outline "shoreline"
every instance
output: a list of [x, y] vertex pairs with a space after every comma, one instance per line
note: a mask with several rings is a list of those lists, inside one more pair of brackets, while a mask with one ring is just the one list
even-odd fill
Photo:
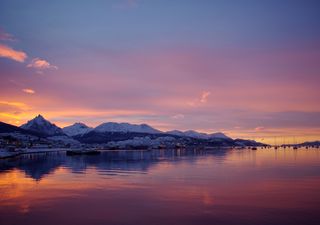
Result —
[[57, 152], [67, 151], [69, 149], [62, 148], [59, 148], [55, 149], [33, 149], [26, 151], [15, 152], [1, 151], [0, 149], [0, 160], [3, 159], [13, 158], [21, 155], [28, 154], [44, 153]]
[[[30, 154], [44, 153], [69, 151], [70, 150], [75, 150], [77, 149], [63, 148], [56, 148], [54, 149], [29, 149], [26, 151], [24, 151], [10, 152], [3, 149], [0, 149], [0, 160], [4, 159], [13, 158], [14, 158], [21, 155]], [[160, 150], [162, 149], [94, 149], [97, 151], [103, 152], [107, 151], [111, 152], [122, 151], [138, 151], [136, 150], [143, 151]], [[212, 147], [214, 148], [209, 148], [212, 149], [225, 149], [228, 147]]]
[[[21, 155], [30, 154], [45, 153], [60, 152], [64, 152], [76, 150], [77, 149], [63, 148], [55, 148], [51, 149], [29, 149], [26, 151], [20, 150], [22, 151], [13, 152], [7, 151], [3, 149], [0, 149], [0, 160], [5, 159], [14, 158]], [[136, 150], [143, 151], [160, 150], [162, 149], [95, 149], [95, 151], [103, 152], [108, 151], [112, 152], [115, 151], [138, 151]], [[229, 147], [212, 147], [210, 148], [204, 148], [203, 150], [225, 149], [242, 150], [248, 149], [249, 148], [240, 149]], [[304, 147], [304, 149], [308, 149], [308, 147]], [[274, 148], [272, 148], [275, 150], [278, 150]], [[282, 149], [285, 150], [285, 148]], [[292, 148], [287, 148], [290, 149]], [[314, 148], [317, 149], [319, 148]]]

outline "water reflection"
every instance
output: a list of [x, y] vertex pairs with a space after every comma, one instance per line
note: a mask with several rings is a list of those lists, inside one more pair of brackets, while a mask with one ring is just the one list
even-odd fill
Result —
[[319, 150], [311, 149], [307, 150], [261, 150], [257, 151], [245, 150], [217, 150], [209, 151], [191, 150], [121, 151], [105, 152], [99, 156], [66, 156], [64, 152], [30, 155], [25, 155], [15, 160], [8, 160], [0, 162], [0, 224], [141, 224], [296, 224], [319, 224], [320, 217], [318, 211], [320, 204], [320, 159]]
[[145, 150], [123, 151], [104, 151], [101, 155], [95, 156], [86, 155], [80, 156], [66, 156], [65, 152], [43, 153], [24, 155], [17, 157], [19, 158], [2, 160], [0, 163], [0, 173], [6, 172], [16, 168], [26, 173], [26, 175], [31, 177], [36, 180], [40, 180], [46, 175], [54, 172], [57, 168], [62, 166], [70, 169], [74, 173], [83, 173], [89, 167], [94, 167], [102, 171], [124, 171], [128, 172], [133, 171], [137, 171], [146, 172], [150, 166], [162, 161], [173, 161], [177, 162], [181, 160], [186, 160], [189, 162], [196, 160], [198, 156], [211, 155], [223, 159], [230, 150], [217, 150], [213, 151], [195, 150], [187, 150], [177, 149], [175, 150], [155, 150], [149, 151]]

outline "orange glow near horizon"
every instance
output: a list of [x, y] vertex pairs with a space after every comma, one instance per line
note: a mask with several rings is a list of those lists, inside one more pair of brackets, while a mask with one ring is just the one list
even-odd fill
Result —
[[[71, 125], [76, 122], [82, 122], [94, 128], [104, 122], [127, 122], [137, 124], [147, 123], [155, 128], [165, 132], [176, 129], [175, 124], [154, 121], [150, 120], [136, 119], [133, 117], [138, 116], [151, 115], [155, 112], [136, 110], [127, 111], [125, 110], [118, 110], [98, 111], [83, 109], [63, 111], [56, 111], [41, 113], [40, 114], [53, 123], [62, 128]], [[320, 140], [319, 129], [302, 128], [298, 129], [286, 128], [280, 128], [272, 129], [258, 128], [246, 129], [236, 128], [232, 130], [216, 130], [210, 129], [206, 130], [200, 129], [194, 129], [199, 132], [208, 133], [222, 132], [228, 136], [235, 139], [238, 138], [249, 139], [264, 143], [274, 145], [303, 143], [301, 142]], [[1, 102], [0, 104], [3, 103], [13, 106], [27, 109], [26, 112], [16, 114], [8, 113], [0, 113], [0, 121], [14, 125], [19, 126], [32, 119], [40, 113], [32, 111], [30, 107], [25, 104], [18, 102]], [[59, 118], [70, 118], [70, 121], [64, 122], [59, 120]], [[95, 118], [101, 118], [94, 122], [89, 122]], [[75, 119], [76, 118], [83, 118], [83, 120]], [[189, 129], [181, 129], [185, 131]]]

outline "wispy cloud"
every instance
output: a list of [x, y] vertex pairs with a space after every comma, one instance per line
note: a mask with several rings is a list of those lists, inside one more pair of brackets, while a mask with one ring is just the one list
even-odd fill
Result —
[[210, 94], [210, 92], [209, 91], [205, 91], [203, 92], [202, 92], [200, 100], [201, 103], [206, 103], [208, 98]]
[[175, 114], [177, 115], [173, 115], [172, 118], [175, 119], [183, 119], [186, 117], [182, 114]]
[[8, 58], [19, 62], [24, 62], [27, 57], [27, 55], [26, 53], [22, 51], [18, 51], [13, 49], [10, 47], [3, 44], [0, 44], [0, 57]]
[[209, 95], [212, 93], [208, 91], [203, 91], [200, 96], [199, 98], [195, 99], [194, 100], [187, 103], [188, 105], [193, 107], [195, 106], [199, 106], [201, 104], [207, 103]]
[[261, 131], [265, 129], [263, 126], [259, 126], [254, 129], [256, 131]]
[[31, 117], [30, 116], [29, 114], [28, 114], [31, 109], [32, 108], [28, 105], [22, 102], [12, 101], [4, 101], [0, 100], [0, 121], [1, 121], [12, 124], [17, 124], [17, 125], [21, 124], [21, 119], [25, 120]]
[[0, 101], [0, 107], [1, 111], [5, 111], [4, 108], [5, 107], [15, 107], [15, 109], [24, 110], [29, 110], [30, 108], [29, 106], [24, 103], [20, 102], [12, 101]]
[[35, 91], [32, 89], [27, 89], [29, 88], [25, 89], [22, 89], [22, 91], [28, 94], [35, 94]]
[[16, 40], [13, 35], [10, 34], [5, 31], [4, 30], [4, 29], [0, 27], [0, 40], [3, 41], [14, 41]]
[[58, 68], [58, 67], [54, 65], [52, 65], [47, 61], [43, 59], [38, 58], [34, 58], [31, 62], [31, 63], [28, 64], [27, 67], [32, 68], [34, 68], [38, 70], [54, 69], [57, 70]]

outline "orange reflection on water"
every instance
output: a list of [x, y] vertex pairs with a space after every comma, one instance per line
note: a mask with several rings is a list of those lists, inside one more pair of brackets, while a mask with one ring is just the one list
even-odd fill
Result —
[[[183, 151], [174, 151], [174, 154], [159, 154], [161, 160], [154, 160], [150, 161], [142, 158], [153, 152], [136, 152], [142, 160], [132, 161], [117, 161], [95, 162], [95, 158], [86, 157], [80, 158], [61, 158], [65, 161], [51, 172], [40, 179], [33, 179], [20, 169], [15, 169], [0, 173], [0, 214], [4, 220], [10, 220], [14, 215], [13, 224], [20, 224], [20, 215], [24, 215], [34, 224], [38, 224], [36, 218], [44, 215], [49, 218], [45, 223], [52, 224], [60, 223], [69, 218], [70, 214], [75, 215], [74, 222], [80, 224], [88, 224], [94, 218], [102, 223], [111, 221], [115, 224], [127, 224], [133, 220], [143, 224], [149, 224], [158, 221], [176, 220], [191, 225], [191, 218], [196, 217], [206, 218], [203, 224], [211, 224], [215, 220], [227, 221], [232, 224], [249, 218], [259, 224], [264, 224], [266, 218], [270, 218], [269, 214], [283, 221], [287, 221], [285, 214], [295, 212], [299, 222], [303, 221], [303, 214], [307, 212], [310, 217], [317, 218], [316, 210], [320, 205], [320, 169], [320, 155], [318, 150], [260, 150], [256, 151], [246, 150], [219, 150], [193, 155]], [[111, 169], [108, 164], [114, 165]]]

